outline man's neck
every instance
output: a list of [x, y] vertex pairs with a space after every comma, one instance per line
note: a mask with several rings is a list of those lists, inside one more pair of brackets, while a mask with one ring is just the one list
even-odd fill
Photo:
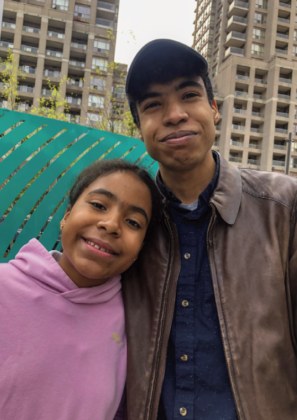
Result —
[[216, 166], [212, 153], [209, 153], [201, 164], [187, 171], [173, 171], [160, 165], [160, 172], [164, 185], [184, 204], [189, 204], [197, 200], [199, 196], [205, 189], [211, 181], [215, 174]]

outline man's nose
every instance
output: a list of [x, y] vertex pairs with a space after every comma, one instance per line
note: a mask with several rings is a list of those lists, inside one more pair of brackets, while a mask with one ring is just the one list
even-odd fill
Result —
[[165, 109], [165, 111], [163, 121], [165, 125], [177, 125], [181, 122], [184, 122], [188, 120], [188, 115], [187, 113], [179, 103], [175, 102], [168, 105]]

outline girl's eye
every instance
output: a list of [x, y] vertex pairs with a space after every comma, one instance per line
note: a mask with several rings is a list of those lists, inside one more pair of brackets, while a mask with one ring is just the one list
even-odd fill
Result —
[[93, 205], [92, 206], [98, 209], [102, 210], [106, 210], [106, 208], [101, 204], [97, 202], [93, 202], [89, 204]]
[[131, 219], [127, 219], [127, 223], [134, 227], [139, 228], [140, 228], [140, 225], [135, 221]]

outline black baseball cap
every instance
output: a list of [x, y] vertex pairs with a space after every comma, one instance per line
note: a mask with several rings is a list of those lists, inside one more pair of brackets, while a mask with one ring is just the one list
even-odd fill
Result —
[[158, 39], [150, 42], [140, 49], [131, 64], [127, 75], [125, 88], [128, 98], [135, 89], [139, 90], [143, 84], [144, 80], [151, 75], [147, 73], [152, 71], [152, 68], [166, 68], [166, 66], [170, 67], [170, 63], [177, 62], [182, 62], [191, 63], [191, 67], [197, 66], [197, 73], [204, 75], [208, 75], [208, 64], [205, 58], [194, 49], [186, 45], [176, 41], [168, 39]]

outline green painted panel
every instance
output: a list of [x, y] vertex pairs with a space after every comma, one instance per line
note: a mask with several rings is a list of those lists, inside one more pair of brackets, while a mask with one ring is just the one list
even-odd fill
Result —
[[138, 161], [143, 167], [148, 168], [153, 177], [158, 166], [145, 152], [144, 144], [140, 140], [98, 130], [91, 128], [7, 110], [0, 109], [0, 176], [0, 262], [7, 261], [15, 256], [19, 249], [32, 238], [38, 238], [47, 249], [60, 249], [60, 244], [57, 245], [60, 221], [67, 207], [68, 193], [76, 175], [88, 165], [99, 159], [121, 158], [133, 162]]

